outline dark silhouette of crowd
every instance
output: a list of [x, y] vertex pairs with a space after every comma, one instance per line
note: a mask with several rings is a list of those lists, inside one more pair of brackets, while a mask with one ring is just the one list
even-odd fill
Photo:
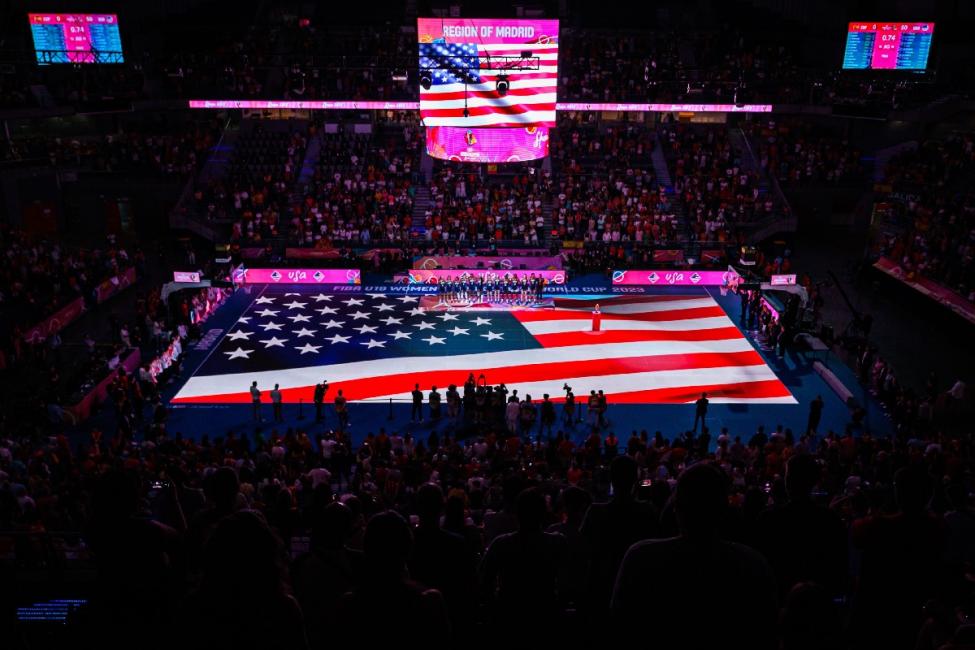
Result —
[[[154, 625], [161, 643], [171, 633], [197, 648], [230, 641], [240, 647], [308, 647], [351, 641], [494, 645], [512, 638], [582, 647], [649, 633], [656, 647], [707, 647], [715, 644], [775, 648], [938, 648], [972, 612], [972, 436], [904, 426], [891, 438], [878, 438], [863, 430], [821, 431], [812, 417], [809, 429], [686, 432], [673, 437], [645, 430], [618, 438], [595, 400], [598, 417], [561, 418], [546, 436], [533, 420], [520, 420], [512, 436], [505, 427], [506, 401], [472, 387], [447, 393], [447, 417], [471, 423], [462, 438], [434, 428], [427, 436], [380, 429], [355, 446], [346, 434], [326, 428], [337, 413], [325, 408], [325, 429], [255, 429], [252, 434], [185, 436], [154, 415], [134, 430], [106, 436], [97, 430], [75, 446], [65, 435], [35, 436], [4, 421], [0, 444], [0, 530], [38, 539], [78, 530], [96, 571], [79, 633], [116, 641]], [[444, 417], [439, 406], [422, 403], [421, 416]]]

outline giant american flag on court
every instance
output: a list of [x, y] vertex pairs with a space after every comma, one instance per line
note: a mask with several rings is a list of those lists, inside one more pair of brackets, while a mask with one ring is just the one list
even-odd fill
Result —
[[[268, 287], [249, 307], [174, 398], [173, 403], [247, 403], [251, 380], [265, 391], [280, 383], [285, 402], [312, 401], [314, 384], [327, 379], [332, 397], [340, 387], [350, 401], [408, 400], [416, 381], [425, 390], [463, 384], [469, 373], [484, 374], [488, 383], [517, 388], [521, 395], [564, 397], [562, 385], [569, 382], [579, 399], [600, 388], [616, 403], [692, 403], [706, 390], [712, 402], [755, 402], [795, 404], [794, 398], [714, 300], [708, 294], [558, 298], [554, 309], [511, 311], [440, 311], [423, 309], [419, 296], [375, 294], [336, 295], [282, 292], [284, 287]], [[593, 302], [601, 303], [603, 333], [590, 333]]]
[[[429, 71], [432, 83], [429, 89], [420, 88], [420, 113], [424, 126], [484, 127], [555, 126], [558, 73], [558, 20], [465, 19], [422, 19], [418, 21], [419, 69]], [[506, 74], [511, 88], [504, 97], [497, 92], [496, 83], [500, 74]], [[522, 52], [531, 56], [522, 59]], [[465, 106], [469, 116], [464, 116]]]

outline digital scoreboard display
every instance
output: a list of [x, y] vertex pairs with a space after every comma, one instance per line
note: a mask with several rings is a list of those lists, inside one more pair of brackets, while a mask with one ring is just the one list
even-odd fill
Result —
[[491, 163], [522, 162], [546, 157], [549, 152], [549, 128], [541, 126], [531, 126], [522, 128], [486, 128], [426, 127], [426, 150], [429, 155], [435, 158], [462, 162]]
[[37, 63], [42, 65], [60, 63], [124, 63], [117, 14], [29, 14], [29, 18], [34, 44]]
[[851, 22], [849, 24], [842, 69], [926, 70], [935, 23]]

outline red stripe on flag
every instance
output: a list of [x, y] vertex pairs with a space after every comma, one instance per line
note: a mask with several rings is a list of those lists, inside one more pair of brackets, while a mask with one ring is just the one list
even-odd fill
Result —
[[608, 394], [610, 407], [615, 403], [666, 403], [689, 404], [697, 400], [703, 392], [708, 392], [708, 399], [721, 398], [752, 399], [782, 397], [788, 397], [792, 395], [780, 380], [764, 380], [754, 382], [665, 388], [614, 394]]
[[[719, 306], [714, 306], [683, 309], [666, 310], [662, 311], [624, 314], [604, 312], [601, 315], [603, 320], [637, 321], [650, 322], [661, 322], [724, 316], [726, 312]], [[511, 312], [521, 323], [532, 322], [570, 320], [591, 320], [593, 314], [589, 311], [577, 311], [555, 309], [531, 311], [525, 310]]]
[[[493, 384], [503, 383], [516, 386], [520, 383], [551, 380], [570, 381], [579, 377], [603, 376], [633, 373], [685, 370], [704, 368], [737, 367], [763, 365], [763, 360], [755, 350], [740, 352], [678, 354], [559, 362], [495, 368], [481, 368], [403, 373], [330, 384], [329, 394], [334, 395], [340, 388], [349, 400], [361, 400], [383, 395], [411, 392], [419, 375], [423, 381], [421, 388], [426, 390], [435, 385], [444, 390], [451, 384], [461, 386], [470, 373], [484, 373]], [[240, 392], [231, 394], [186, 398], [172, 401], [176, 403], [250, 403], [250, 393]], [[287, 403], [297, 403], [299, 399], [308, 402], [313, 398], [314, 386], [282, 389], [282, 400]]]
[[652, 296], [630, 295], [623, 295], [604, 299], [594, 298], [566, 298], [554, 297], [555, 307], [584, 307], [592, 308], [596, 303], [604, 307], [615, 305], [666, 302], [676, 302], [688, 300], [698, 300], [708, 298], [707, 294], [695, 295], [656, 295]]

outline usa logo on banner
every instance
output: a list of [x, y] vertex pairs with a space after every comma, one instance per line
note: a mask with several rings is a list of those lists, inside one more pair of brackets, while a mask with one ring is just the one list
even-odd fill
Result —
[[[429, 88], [420, 88], [420, 113], [424, 126], [486, 127], [555, 126], [558, 76], [558, 20], [456, 19], [420, 18], [418, 22], [419, 70], [429, 75]], [[509, 85], [506, 93], [499, 93], [497, 83], [502, 75], [506, 76]]]

